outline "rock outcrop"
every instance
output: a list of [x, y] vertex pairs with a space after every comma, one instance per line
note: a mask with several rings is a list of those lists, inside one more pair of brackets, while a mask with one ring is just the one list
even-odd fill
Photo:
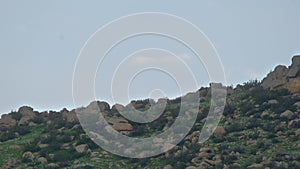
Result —
[[262, 87], [273, 90], [283, 89], [287, 89], [291, 92], [293, 93], [300, 92], [300, 55], [293, 57], [291, 66], [287, 67], [282, 65], [277, 66], [274, 71], [270, 72], [267, 76], [267, 77], [263, 79], [262, 83]]
[[22, 117], [18, 123], [19, 126], [24, 125], [28, 123], [29, 123], [29, 121], [35, 117], [36, 117], [36, 115], [33, 110], [33, 108], [26, 106], [24, 106], [20, 108], [18, 112], [22, 115]]
[[14, 120], [10, 114], [5, 114], [1, 116], [0, 123], [0, 127], [3, 128], [10, 128], [14, 126], [16, 126], [17, 122], [15, 119]]

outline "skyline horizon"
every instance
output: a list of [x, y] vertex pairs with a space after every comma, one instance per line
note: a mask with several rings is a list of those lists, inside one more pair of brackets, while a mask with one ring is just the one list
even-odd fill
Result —
[[[18, 109], [24, 106], [26, 106], [30, 107], [34, 109], [34, 111], [43, 112], [48, 112], [52, 111], [59, 112], [63, 110], [63, 109], [67, 109], [69, 111], [79, 108], [81, 108], [70, 105], [64, 106], [63, 107], [51, 108], [39, 108], [36, 106], [25, 103], [18, 106], [14, 109], [4, 112], [0, 112], [0, 119], [2, 115], [10, 113], [16, 111], [18, 111]], [[238, 85], [242, 85], [245, 83], [254, 80], [258, 80], [256, 81], [262, 82], [263, 79], [267, 77], [267, 76], [270, 72], [274, 71], [277, 66], [282, 66], [289, 67], [291, 64], [286, 65], [282, 64], [278, 64], [271, 68], [269, 72], [268, 72], [259, 79], [258, 78], [254, 79], [249, 79], [249, 80], [233, 84], [223, 84], [221, 85], [228, 87], [232, 87], [234, 90]], [[110, 108], [115, 105], [118, 104], [125, 106], [129, 104], [130, 104], [131, 101], [145, 100], [152, 99], [156, 101], [158, 100], [156, 99], [155, 99], [147, 97], [143, 97], [141, 98], [137, 98], [131, 99], [129, 103], [124, 104], [120, 103], [112, 103], [108, 101], [103, 99], [101, 100], [97, 99], [93, 100], [90, 101], [89, 104], [95, 101], [105, 102], [109, 104]], [[207, 82], [209, 83], [205, 86], [198, 86], [198, 88], [192, 91], [189, 91], [183, 95], [181, 95], [170, 97], [164, 97], [162, 98], [166, 98], [169, 100], [173, 100], [177, 98], [181, 97], [189, 93], [194, 92], [202, 88], [205, 88], [210, 86], [210, 83], [219, 83], [217, 82]], [[294, 54], [293, 54], [290, 60], [291, 62], [292, 60], [292, 58], [296, 56], [300, 56], [300, 53], [296, 53]], [[87, 105], [82, 105], [81, 107], [84, 107], [89, 106]]]

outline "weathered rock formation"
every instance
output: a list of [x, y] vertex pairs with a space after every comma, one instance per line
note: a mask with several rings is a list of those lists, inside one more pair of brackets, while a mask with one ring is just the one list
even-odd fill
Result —
[[287, 89], [291, 92], [293, 93], [300, 92], [300, 55], [293, 57], [291, 66], [287, 67], [282, 65], [277, 66], [274, 71], [270, 72], [267, 76], [267, 77], [263, 79], [262, 83], [262, 87], [273, 90], [283, 89]]

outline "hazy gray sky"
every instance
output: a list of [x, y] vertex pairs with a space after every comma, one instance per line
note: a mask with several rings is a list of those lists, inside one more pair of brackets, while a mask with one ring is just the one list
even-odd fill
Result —
[[[57, 0], [42, 2], [37, 0], [19, 1], [1, 0], [0, 5], [0, 74], [1, 78], [0, 89], [0, 113], [7, 113], [11, 110], [15, 110], [22, 105], [29, 105], [38, 110], [46, 110], [50, 109], [59, 110], [64, 107], [73, 108], [72, 97], [72, 77], [76, 59], [86, 40], [99, 28], [110, 21], [129, 14], [140, 12], [162, 12], [172, 14], [186, 19], [200, 28], [214, 44], [224, 65], [228, 85], [242, 83], [251, 79], [261, 79], [277, 64], [289, 65], [293, 54], [300, 52], [300, 23], [299, 15], [300, 1], [293, 0], [237, 1], [202, 1], [196, 0], [187, 2], [170, 0], [162, 1], [109, 1], [105, 2], [95, 1], [61, 1]], [[200, 85], [208, 85], [209, 81], [206, 80], [203, 66], [193, 63], [193, 56], [181, 46], [161, 37], [148, 36], [141, 38], [135, 38], [122, 44], [108, 55], [106, 63], [102, 68], [111, 72], [106, 75], [97, 74], [96, 85], [100, 86], [96, 90], [97, 98], [109, 101], [107, 89], [101, 87], [101, 83], [106, 82], [113, 70], [108, 70], [118, 61], [135, 50], [147, 47], [157, 47], [166, 48], [190, 62], [191, 67], [202, 79], [198, 79]], [[143, 76], [137, 77], [130, 89], [132, 93], [132, 98], [148, 97], [147, 92], [152, 87], [159, 86], [166, 91], [167, 96], [174, 97], [177, 93], [170, 90], [177, 87], [169, 83], [173, 80], [162, 75], [146, 72]], [[159, 83], [144, 82], [154, 75], [158, 78], [154, 81]]]

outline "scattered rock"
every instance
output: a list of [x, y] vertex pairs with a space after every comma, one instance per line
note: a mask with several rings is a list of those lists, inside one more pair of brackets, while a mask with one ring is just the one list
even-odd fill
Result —
[[209, 154], [206, 152], [200, 152], [199, 155], [199, 157], [203, 158], [207, 158]]
[[274, 99], [272, 100], [270, 100], [266, 103], [269, 104], [278, 104], [278, 101]]
[[188, 166], [190, 167], [186, 167], [186, 169], [197, 169], [197, 168], [193, 166]]
[[249, 166], [248, 165], [247, 169], [263, 169], [263, 165], [261, 164], [253, 164]]
[[300, 128], [300, 119], [297, 119], [293, 120], [288, 123], [288, 127], [289, 129], [294, 128]]
[[55, 163], [50, 163], [47, 165], [47, 169], [55, 169], [59, 168], [59, 165]]
[[225, 127], [219, 126], [215, 129], [215, 130], [213, 134], [215, 137], [220, 138], [224, 136], [226, 132], [224, 128]]
[[264, 119], [265, 119], [269, 117], [269, 112], [267, 111], [266, 111], [262, 112], [263, 113], [259, 116]]
[[38, 162], [39, 162], [43, 164], [47, 164], [48, 162], [46, 158], [44, 157], [40, 157], [38, 158]]
[[163, 167], [165, 168], [162, 169], [173, 169], [173, 167], [169, 164]]
[[300, 102], [298, 102], [294, 103], [295, 106], [299, 108], [300, 108]]
[[19, 159], [15, 158], [12, 158], [10, 159], [6, 162], [7, 163], [2, 166], [0, 166], [2, 169], [8, 169], [15, 168], [15, 166], [19, 163], [20, 163]]
[[77, 153], [82, 154], [89, 154], [91, 151], [88, 146], [87, 144], [82, 144], [77, 146], [76, 145], [75, 149]]
[[234, 168], [240, 168], [242, 166], [238, 163], [233, 163], [232, 166]]
[[289, 110], [287, 110], [281, 114], [280, 117], [288, 120], [292, 120], [295, 116], [293, 112]]

